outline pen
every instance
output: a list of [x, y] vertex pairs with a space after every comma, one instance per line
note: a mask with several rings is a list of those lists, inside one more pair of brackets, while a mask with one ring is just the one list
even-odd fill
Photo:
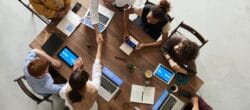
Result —
[[124, 58], [119, 57], [115, 56], [114, 58], [124, 61], [126, 61], [126, 59]]

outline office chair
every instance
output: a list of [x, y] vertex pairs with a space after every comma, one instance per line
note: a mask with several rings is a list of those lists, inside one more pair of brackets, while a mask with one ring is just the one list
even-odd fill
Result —
[[170, 38], [175, 34], [179, 34], [186, 37], [188, 36], [185, 36], [183, 32], [179, 31], [181, 30], [181, 28], [185, 30], [190, 33], [198, 39], [201, 44], [199, 46], [200, 49], [202, 47], [209, 41], [205, 38], [198, 32], [193, 28], [190, 26], [186, 24], [182, 21], [172, 32], [169, 37]]
[[30, 5], [29, 0], [26, 0], [29, 2], [27, 3], [26, 3], [22, 0], [18, 0], [20, 3], [30, 11], [31, 11], [32, 15], [34, 15], [34, 14], [46, 24], [48, 24], [52, 21], [47, 18], [43, 16], [38, 14]]
[[21, 88], [23, 92], [33, 100], [39, 104], [44, 101], [50, 102], [52, 105], [53, 107], [53, 101], [48, 98], [52, 95], [44, 96], [43, 97], [43, 98], [36, 97], [38, 96], [36, 95], [27, 88], [23, 81], [24, 80], [26, 80], [24, 76], [22, 76], [14, 80], [14, 82], [17, 82], [19, 87]]

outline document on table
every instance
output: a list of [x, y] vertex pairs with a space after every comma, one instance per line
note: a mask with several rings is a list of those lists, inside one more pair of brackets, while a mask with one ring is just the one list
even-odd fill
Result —
[[155, 87], [142, 86], [138, 85], [132, 84], [131, 94], [130, 97], [130, 101], [132, 102], [143, 103], [148, 104], [152, 104], [154, 103]]

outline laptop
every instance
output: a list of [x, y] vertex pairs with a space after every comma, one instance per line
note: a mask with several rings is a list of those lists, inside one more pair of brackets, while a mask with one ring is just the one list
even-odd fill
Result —
[[58, 48], [62, 45], [63, 41], [58, 34], [57, 34], [53, 32], [49, 38], [44, 44], [44, 46], [43, 44], [41, 48], [49, 55], [52, 56]]
[[[101, 5], [99, 5], [98, 13], [99, 15], [99, 21], [98, 26], [99, 32], [103, 32], [108, 26], [110, 22], [114, 15], [114, 12], [111, 10]], [[85, 15], [81, 20], [81, 23], [92, 29], [94, 29], [94, 27], [91, 22], [90, 9], [88, 9]]]
[[175, 75], [175, 73], [169, 69], [164, 66], [163, 64], [159, 64], [156, 69], [155, 69], [153, 73], [154, 75], [165, 83], [168, 84], [171, 82]]
[[153, 107], [152, 110], [181, 110], [185, 104], [185, 103], [178, 98], [174, 95], [173, 94], [168, 92], [167, 90], [164, 90], [162, 94], [156, 102]]
[[112, 99], [112, 98], [118, 91], [123, 82], [124, 81], [120, 78], [107, 67], [104, 66], [102, 69], [101, 81], [101, 85], [98, 91], [99, 95], [108, 102]]
[[67, 36], [69, 37], [77, 28], [80, 23], [80, 17], [71, 10], [68, 11], [68, 12], [62, 20], [60, 21], [56, 27]]

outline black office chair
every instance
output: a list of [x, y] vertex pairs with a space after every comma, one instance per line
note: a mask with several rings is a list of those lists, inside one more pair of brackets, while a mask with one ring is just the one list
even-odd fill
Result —
[[23, 0], [18, 0], [20, 3], [30, 11], [31, 11], [32, 15], [34, 15], [34, 14], [46, 24], [48, 24], [52, 21], [47, 18], [43, 16], [38, 14], [30, 5], [29, 0], [27, 0], [26, 4]]
[[170, 39], [173, 35], [174, 37], [174, 34], [181, 34], [183, 36], [188, 38], [186, 34], [185, 36], [184, 33], [180, 31], [181, 29], [181, 28], [185, 30], [190, 33], [198, 39], [201, 44], [199, 46], [200, 49], [202, 47], [209, 41], [205, 38], [198, 32], [193, 28], [190, 26], [186, 24], [182, 21], [172, 32], [169, 37]]
[[39, 104], [44, 101], [50, 102], [52, 105], [53, 107], [53, 101], [48, 98], [52, 95], [44, 96], [42, 97], [44, 98], [40, 98], [28, 89], [24, 83], [23, 80], [26, 80], [24, 76], [22, 76], [14, 80], [14, 82], [17, 82], [19, 87], [21, 88], [23, 92], [33, 100]]

